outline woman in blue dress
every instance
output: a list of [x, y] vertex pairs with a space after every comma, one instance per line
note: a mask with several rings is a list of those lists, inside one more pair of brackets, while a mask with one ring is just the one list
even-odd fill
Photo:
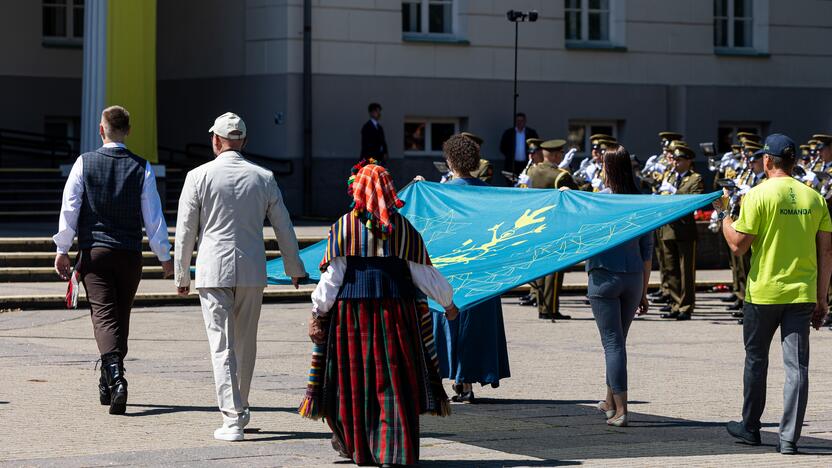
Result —
[[[473, 384], [490, 385], [494, 388], [498, 387], [501, 379], [510, 377], [506, 338], [500, 296], [460, 312], [456, 320], [448, 321], [443, 314], [434, 313], [434, 334], [441, 376], [454, 381], [453, 389], [456, 394], [450, 398], [452, 402], [474, 403]], [[443, 154], [454, 176], [445, 183], [457, 185], [487, 186], [487, 183], [470, 174], [480, 168], [480, 145], [482, 140], [471, 134], [453, 135], [443, 146]]]

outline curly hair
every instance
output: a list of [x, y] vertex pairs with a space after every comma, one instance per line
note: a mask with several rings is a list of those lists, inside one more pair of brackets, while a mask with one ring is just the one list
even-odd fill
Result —
[[479, 168], [480, 152], [480, 147], [471, 139], [459, 134], [450, 137], [443, 145], [443, 154], [451, 168], [464, 173], [470, 173], [475, 171]]

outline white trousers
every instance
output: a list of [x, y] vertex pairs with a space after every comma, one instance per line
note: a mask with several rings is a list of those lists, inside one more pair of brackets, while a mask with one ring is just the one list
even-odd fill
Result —
[[238, 287], [234, 288], [198, 288], [211, 355], [218, 405], [226, 424], [237, 424], [244, 411], [249, 408], [248, 397], [256, 359], [257, 333], [264, 287]]

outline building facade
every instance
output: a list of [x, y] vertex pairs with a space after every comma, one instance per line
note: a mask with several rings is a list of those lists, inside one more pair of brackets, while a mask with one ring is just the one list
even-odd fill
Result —
[[[241, 114], [249, 127], [251, 152], [296, 161], [294, 173], [279, 180], [293, 214], [335, 216], [347, 206], [344, 182], [360, 151], [360, 128], [367, 119], [367, 103], [379, 101], [391, 158], [390, 167], [400, 185], [418, 174], [438, 180], [432, 161], [439, 160], [442, 140], [449, 134], [466, 129], [485, 138], [484, 153], [501, 170], [503, 157], [498, 152], [500, 134], [512, 125], [515, 25], [506, 19], [506, 10], [537, 10], [538, 21], [518, 24], [518, 110], [527, 113], [529, 125], [546, 138], [566, 138], [583, 149], [589, 133], [610, 132], [642, 158], [657, 151], [657, 131], [681, 131], [691, 145], [712, 140], [724, 149], [738, 128], [785, 132], [799, 141], [816, 132], [832, 130], [832, 1], [821, 0], [341, 0], [158, 0], [157, 8], [158, 144], [175, 148], [208, 141], [207, 129], [215, 116], [229, 110]], [[17, 44], [0, 66], [0, 98], [9, 112], [0, 113], [0, 129], [75, 134], [80, 120], [83, 22], [75, 18], [83, 0], [3, 0], [0, 33], [4, 44]], [[304, 45], [309, 46], [309, 88], [304, 88]], [[309, 41], [304, 40], [304, 5], [309, 3]]]

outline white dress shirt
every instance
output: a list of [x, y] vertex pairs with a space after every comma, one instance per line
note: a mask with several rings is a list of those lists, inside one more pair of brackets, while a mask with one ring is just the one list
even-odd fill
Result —
[[[346, 257], [336, 257], [331, 262], [326, 271], [321, 274], [321, 278], [311, 297], [314, 309], [320, 316], [326, 316], [335, 302], [341, 287], [346, 269]], [[414, 285], [429, 297], [433, 299], [446, 309], [453, 304], [453, 288], [435, 267], [407, 261]]]
[[[163, 214], [161, 203], [157, 189], [155, 176], [150, 162], [146, 162], [145, 177], [141, 195], [141, 208], [144, 225], [149, 239], [150, 248], [160, 261], [167, 261], [171, 259], [170, 252], [171, 247], [168, 238], [167, 226]], [[80, 214], [84, 192], [83, 173], [83, 158], [77, 157], [68, 177], [63, 193], [62, 205], [59, 218], [59, 230], [53, 237], [58, 253], [65, 254], [69, 252], [77, 232], [77, 225]], [[102, 146], [108, 148], [120, 147], [127, 148], [123, 143], [107, 143]]]
[[528, 155], [526, 153], [526, 133], [525, 126], [523, 130], [517, 130], [515, 127], [515, 155], [514, 157], [515, 161], [525, 161], [528, 159]]

